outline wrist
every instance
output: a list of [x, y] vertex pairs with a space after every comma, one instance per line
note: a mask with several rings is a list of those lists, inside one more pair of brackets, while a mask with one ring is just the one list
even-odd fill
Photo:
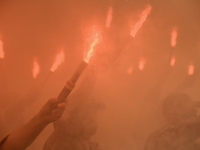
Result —
[[38, 125], [42, 127], [45, 127], [50, 123], [44, 119], [44, 118], [37, 114], [38, 115], [34, 116], [33, 120], [32, 118], [33, 122], [34, 122]]

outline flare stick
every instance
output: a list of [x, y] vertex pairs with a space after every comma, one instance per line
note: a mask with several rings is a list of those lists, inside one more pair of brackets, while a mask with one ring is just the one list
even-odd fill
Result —
[[84, 61], [82, 61], [79, 65], [78, 67], [71, 78], [71, 79], [68, 80], [60, 93], [57, 98], [58, 100], [58, 102], [62, 102], [66, 100], [66, 99], [73, 89], [74, 88], [77, 81], [85, 69], [87, 65], [88, 64]]

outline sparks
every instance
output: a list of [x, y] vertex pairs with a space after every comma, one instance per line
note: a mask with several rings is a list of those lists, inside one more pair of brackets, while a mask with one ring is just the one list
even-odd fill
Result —
[[90, 47], [89, 50], [83, 60], [87, 63], [88, 63], [90, 59], [94, 54], [94, 48], [100, 41], [102, 37], [101, 38], [101, 34], [96, 31], [95, 31], [93, 35], [94, 35], [92, 42], [89, 47]]
[[33, 73], [33, 78], [36, 79], [40, 71], [40, 67], [38, 62], [37, 59], [38, 58], [35, 58], [33, 64], [32, 75]]
[[5, 53], [3, 49], [3, 42], [4, 41], [0, 40], [0, 57], [2, 60], [5, 56]]
[[56, 59], [52, 66], [50, 70], [52, 72], [54, 72], [58, 67], [59, 66], [64, 62], [65, 58], [64, 50], [62, 49], [60, 53], [57, 54]]
[[194, 65], [189, 65], [188, 70], [188, 75], [193, 75], [194, 73], [194, 67], [195, 69]]
[[150, 13], [152, 8], [151, 5], [148, 5], [147, 7], [142, 13], [140, 17], [140, 19], [131, 29], [130, 35], [133, 37], [135, 37], [137, 33], [142, 26], [146, 20], [147, 17]]
[[174, 27], [171, 33], [171, 46], [174, 47], [176, 46], [177, 42], [177, 35], [178, 37], [177, 29]]
[[172, 57], [170, 63], [171, 66], [173, 67], [175, 65], [176, 61], [175, 57]]
[[111, 24], [113, 16], [113, 8], [114, 7], [110, 6], [108, 11], [106, 20], [105, 24], [106, 28], [109, 28]]

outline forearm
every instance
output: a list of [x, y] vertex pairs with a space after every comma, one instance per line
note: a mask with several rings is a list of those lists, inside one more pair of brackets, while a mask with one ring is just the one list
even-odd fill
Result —
[[0, 150], [25, 150], [37, 137], [48, 124], [57, 120], [61, 117], [65, 109], [65, 102], [57, 104], [57, 100], [56, 98], [52, 98], [47, 101], [47, 102], [42, 108], [37, 115], [33, 118], [27, 123], [22, 126], [10, 134], [7, 138], [0, 146]]
[[27, 148], [37, 137], [47, 125], [48, 123], [45, 122], [36, 115], [36, 116], [27, 123], [10, 134], [2, 146], [2, 149], [5, 150], [23, 150]]

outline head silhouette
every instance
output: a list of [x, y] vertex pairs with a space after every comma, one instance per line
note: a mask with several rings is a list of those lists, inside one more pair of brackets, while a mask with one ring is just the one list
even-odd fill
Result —
[[169, 124], [174, 125], [178, 125], [187, 124], [195, 121], [197, 114], [194, 103], [191, 99], [189, 95], [181, 93], [173, 93], [164, 100], [163, 107], [163, 112], [164, 116], [168, 122]]

